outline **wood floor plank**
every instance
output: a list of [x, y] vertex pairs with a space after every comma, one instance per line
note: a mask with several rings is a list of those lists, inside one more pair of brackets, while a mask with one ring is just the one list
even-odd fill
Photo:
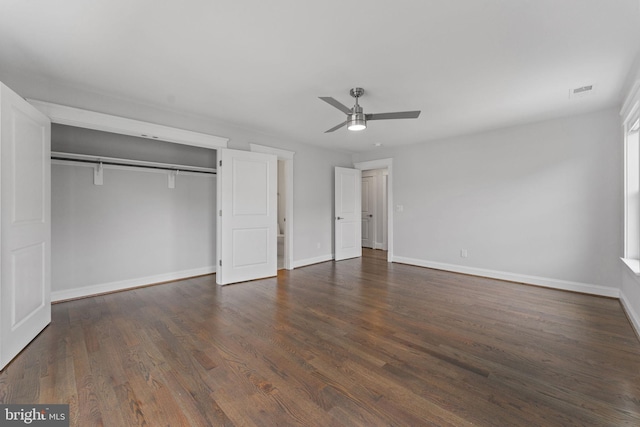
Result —
[[[74, 412], [70, 413], [70, 420], [75, 425], [80, 425], [85, 424], [89, 426], [96, 426], [104, 424], [96, 395], [96, 390], [94, 380], [94, 372], [91, 371], [90, 363], [87, 352], [87, 347], [84, 340], [85, 334], [81, 324], [71, 325], [69, 329], [72, 345], [72, 351], [76, 393], [78, 397], [77, 402], [78, 405]], [[40, 402], [38, 399], [37, 403], [66, 403], [64, 402]]]
[[346, 426], [406, 425], [461, 426], [640, 426], [640, 344], [618, 300], [561, 291], [386, 262], [386, 252], [365, 249], [363, 258], [313, 265], [291, 271], [280, 271], [277, 277], [219, 288], [212, 275], [53, 305], [52, 323], [0, 373], [0, 403], [69, 403], [71, 426], [253, 426], [257, 425]]

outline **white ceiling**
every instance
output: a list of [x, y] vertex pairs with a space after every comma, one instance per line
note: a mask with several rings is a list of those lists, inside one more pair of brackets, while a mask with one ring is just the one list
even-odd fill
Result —
[[[0, 0], [0, 79], [26, 96], [38, 98], [36, 83], [110, 95], [129, 102], [216, 119], [289, 140], [352, 151], [372, 150], [376, 142], [389, 146], [419, 142], [595, 110], [620, 104], [622, 85], [640, 47], [640, 1], [634, 0], [340, 0], [305, 1], [295, 0], [193, 0], [171, 1], [143, 0]], [[365, 132], [350, 132], [344, 128], [326, 135], [324, 131], [345, 120], [345, 115], [317, 98], [330, 95], [350, 107], [353, 103], [348, 90], [359, 85], [367, 91], [360, 101], [366, 113], [422, 109], [420, 119], [370, 122]], [[570, 89], [594, 83], [594, 92], [585, 98], [569, 99]]]

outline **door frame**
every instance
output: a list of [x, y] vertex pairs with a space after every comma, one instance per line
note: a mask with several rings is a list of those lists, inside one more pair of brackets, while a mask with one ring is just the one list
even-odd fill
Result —
[[387, 261], [392, 262], [394, 257], [393, 220], [394, 207], [393, 202], [393, 158], [386, 158], [383, 159], [353, 163], [354, 168], [362, 170], [381, 169], [387, 169], [388, 174], [387, 187], [387, 251], [388, 249]]
[[250, 151], [266, 154], [273, 154], [277, 156], [279, 161], [284, 161], [285, 187], [285, 209], [284, 266], [286, 270], [294, 270], [293, 253], [293, 227], [294, 221], [293, 198], [293, 183], [294, 185], [293, 163], [295, 152], [276, 148], [252, 143], [250, 143]]

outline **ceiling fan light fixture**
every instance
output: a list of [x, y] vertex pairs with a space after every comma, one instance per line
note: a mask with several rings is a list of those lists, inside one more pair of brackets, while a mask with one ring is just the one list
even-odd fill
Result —
[[331, 97], [321, 97], [319, 98], [347, 115], [347, 119], [343, 122], [329, 129], [325, 133], [333, 132], [345, 126], [351, 131], [361, 131], [367, 128], [367, 121], [374, 120], [403, 119], [414, 119], [418, 118], [420, 114], [419, 110], [413, 111], [409, 111], [369, 114], [365, 114], [362, 107], [359, 105], [358, 100], [365, 92], [363, 88], [354, 88], [350, 90], [350, 94], [355, 100], [355, 104], [351, 109], [335, 99]]
[[363, 113], [357, 113], [349, 115], [347, 127], [349, 131], [360, 131], [366, 129], [366, 120]]

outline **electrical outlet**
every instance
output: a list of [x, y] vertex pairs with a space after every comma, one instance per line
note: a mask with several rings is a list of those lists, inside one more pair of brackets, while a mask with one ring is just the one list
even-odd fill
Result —
[[464, 258], [468, 258], [468, 253], [467, 249], [461, 249], [460, 253], [460, 257]]
[[321, 243], [319, 242], [317, 242], [317, 249], [320, 249], [321, 247]]

